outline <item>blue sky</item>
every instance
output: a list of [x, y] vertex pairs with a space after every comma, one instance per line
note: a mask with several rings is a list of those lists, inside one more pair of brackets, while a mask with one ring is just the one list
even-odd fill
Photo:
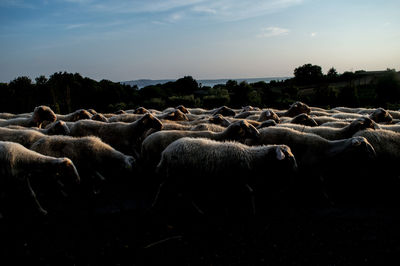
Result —
[[339, 72], [361, 70], [380, 70], [388, 68], [400, 69], [400, 0], [375, 1], [367, 0], [328, 1], [314, 0], [158, 0], [0, 0], [0, 82], [6, 82], [23, 75], [34, 78], [40, 75], [48, 76], [59, 71], [76, 72], [96, 80], [107, 79], [114, 81], [122, 81], [143, 78], [159, 79], [179, 78], [189, 74], [197, 79], [291, 76], [295, 67], [308, 63], [320, 65], [325, 73], [333, 65]]

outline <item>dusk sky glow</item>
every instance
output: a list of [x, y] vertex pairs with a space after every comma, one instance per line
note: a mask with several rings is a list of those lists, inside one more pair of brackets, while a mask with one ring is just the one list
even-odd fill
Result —
[[358, 70], [383, 70], [387, 68], [400, 69], [400, 1], [345, 0], [333, 1], [311, 0], [222, 0], [218, 1], [204, 0], [112, 0], [0, 0], [0, 82], [8, 82], [19, 76], [28, 76], [33, 79], [41, 74], [47, 76], [59, 71], [76, 72], [96, 80], [105, 79], [121, 81], [145, 78], [154, 79], [179, 78], [189, 74], [197, 79], [263, 77], [292, 76], [295, 67], [308, 63], [320, 65], [325, 74], [330, 67], [335, 67], [339, 73]]

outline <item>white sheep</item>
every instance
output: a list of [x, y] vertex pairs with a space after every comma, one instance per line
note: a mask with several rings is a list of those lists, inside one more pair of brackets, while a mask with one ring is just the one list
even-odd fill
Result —
[[45, 155], [56, 157], [68, 157], [74, 162], [78, 170], [81, 175], [83, 184], [90, 186], [92, 185], [91, 180], [92, 177], [98, 177], [112, 182], [121, 177], [128, 177], [132, 172], [135, 161], [132, 156], [128, 156], [116, 150], [109, 145], [103, 142], [98, 138], [93, 136], [87, 137], [53, 136], [46, 136], [33, 143], [30, 149], [32, 150]]
[[21, 144], [22, 145], [27, 148], [28, 148], [35, 142], [46, 135], [40, 132], [34, 130], [20, 129], [14, 129], [2, 127], [0, 127], [0, 141], [9, 141]]
[[310, 107], [306, 104], [298, 101], [291, 105], [287, 111], [283, 111], [277, 112], [275, 113], [280, 117], [286, 116], [287, 117], [294, 117], [302, 113], [304, 113], [309, 114], [311, 111]]
[[44, 121], [48, 121], [53, 122], [56, 120], [56, 116], [54, 112], [47, 106], [39, 106], [34, 109], [34, 110], [32, 114], [29, 118], [23, 117], [10, 119], [3, 121], [0, 122], [0, 127], [2, 127], [12, 125], [18, 125], [26, 127], [41, 127], [41, 125]]
[[351, 137], [357, 132], [368, 128], [373, 130], [375, 127], [375, 123], [370, 119], [366, 117], [358, 118], [346, 126], [342, 128], [323, 127], [323, 126], [316, 127], [312, 127], [294, 124], [280, 124], [276, 126], [281, 127], [285, 127], [297, 130], [298, 131], [308, 133], [312, 133], [320, 136], [328, 140], [333, 140], [346, 139]]
[[34, 206], [34, 208], [42, 214], [46, 214], [47, 213], [42, 207], [37, 199], [34, 191], [31, 186], [31, 182], [39, 187], [48, 186], [52, 187], [57, 185], [57, 181], [59, 181], [61, 185], [70, 183], [77, 184], [80, 182], [80, 177], [74, 165], [70, 159], [64, 157], [62, 158], [56, 158], [43, 155], [28, 149], [17, 143], [0, 141], [0, 183], [2, 184], [1, 189], [3, 193], [9, 193], [13, 190], [12, 186], [20, 187], [27, 197], [29, 197]]
[[7, 128], [13, 129], [26, 130], [33, 130], [48, 135], [69, 135], [70, 131], [68, 126], [66, 122], [62, 121], [56, 121], [47, 125], [46, 128], [42, 128], [32, 127], [28, 128], [20, 126], [14, 125], [7, 126]]
[[116, 123], [106, 123], [98, 121], [88, 120], [81, 120], [76, 122], [70, 127], [70, 136], [96, 136], [100, 138], [105, 142], [121, 152], [131, 155], [135, 155], [139, 154], [142, 137], [149, 129], [161, 130], [162, 124], [159, 120], [149, 113], [143, 116], [143, 117], [132, 123], [114, 122]]
[[160, 158], [162, 151], [170, 144], [174, 141], [178, 139], [183, 137], [202, 138], [207, 138], [215, 140], [244, 140], [248, 138], [254, 139], [258, 137], [258, 130], [244, 120], [242, 120], [232, 124], [222, 132], [204, 131], [180, 131], [176, 130], [166, 131], [160, 131], [153, 134], [148, 137], [144, 140], [142, 144], [142, 148], [141, 157], [147, 165], [152, 166], [156, 166]]
[[68, 122], [73, 122], [84, 119], [91, 119], [92, 115], [91, 113], [84, 109], [79, 109], [71, 113], [63, 115], [61, 114], [56, 114], [57, 118], [57, 120], [60, 120]]
[[219, 213], [223, 210], [232, 211], [237, 213], [241, 206], [247, 207], [245, 211], [254, 211], [253, 190], [255, 191], [255, 197], [264, 194], [266, 190], [272, 193], [290, 186], [291, 176], [283, 171], [291, 172], [296, 169], [296, 161], [289, 147], [285, 145], [275, 145], [251, 147], [237, 142], [220, 142], [202, 138], [191, 138], [185, 137], [171, 143], [163, 152], [160, 162], [157, 167], [157, 171], [165, 177], [155, 201], [156, 207], [168, 202], [170, 198], [182, 193], [184, 200], [192, 204], [201, 213], [211, 213], [215, 211]]

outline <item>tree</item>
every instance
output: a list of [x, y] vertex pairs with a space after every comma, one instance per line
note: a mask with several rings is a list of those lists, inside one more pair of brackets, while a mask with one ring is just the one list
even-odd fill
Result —
[[333, 67], [332, 67], [328, 70], [327, 75], [327, 77], [329, 81], [333, 81], [337, 79], [338, 75], [338, 74], [335, 68]]
[[315, 83], [321, 81], [321, 80], [323, 76], [322, 70], [320, 66], [309, 64], [305, 64], [305, 65], [298, 67], [294, 70], [295, 81], [299, 84], [310, 84]]

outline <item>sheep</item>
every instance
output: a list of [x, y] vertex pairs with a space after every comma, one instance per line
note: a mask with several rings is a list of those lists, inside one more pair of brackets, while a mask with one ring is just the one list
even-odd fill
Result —
[[311, 111], [310, 107], [307, 104], [297, 101], [290, 106], [288, 110], [283, 112], [284, 111], [277, 112], [277, 115], [280, 117], [286, 116], [287, 117], [294, 117], [298, 115], [299, 114], [304, 113], [309, 114]]
[[104, 116], [108, 119], [108, 122], [122, 122], [129, 123], [134, 122], [143, 117], [143, 115], [142, 114], [138, 114], [126, 113], [128, 114], [123, 114], [115, 115], [111, 117]]
[[322, 137], [315, 134], [302, 132], [290, 128], [278, 127], [270, 127], [260, 129], [260, 138], [253, 140], [246, 140], [246, 144], [254, 145], [269, 144], [284, 144], [290, 147], [298, 163], [299, 169], [305, 168], [314, 172], [318, 173], [323, 170], [328, 170], [332, 167], [324, 168], [331, 159], [331, 158], [339, 155], [343, 153], [351, 152], [358, 149], [367, 156], [365, 158], [370, 158], [374, 157], [374, 150], [370, 143], [364, 138], [352, 138], [334, 141], [330, 141]]
[[118, 151], [102, 141], [98, 138], [93, 136], [85, 137], [57, 136], [47, 136], [38, 140], [31, 145], [30, 149], [41, 154], [56, 157], [68, 157], [73, 161], [82, 177], [82, 185], [91, 187], [92, 184], [89, 178], [100, 178], [110, 182], [117, 181], [118, 178], [128, 177], [132, 172], [136, 163], [132, 156], [128, 156]]
[[48, 121], [53, 122], [56, 120], [56, 116], [54, 112], [47, 106], [42, 105], [35, 108], [34, 111], [30, 117], [28, 118], [20, 117], [22, 118], [15, 118], [0, 122], [0, 127], [2, 127], [10, 125], [18, 125], [26, 127], [41, 127], [41, 125], [44, 121]]
[[394, 119], [398, 119], [396, 120], [400, 119], [400, 111], [388, 110], [387, 110], [392, 117]]
[[125, 111], [120, 109], [120, 110], [115, 111], [114, 114], [118, 115], [122, 114], [126, 114], [126, 112]]
[[189, 124], [181, 124], [171, 121], [169, 122], [165, 122], [164, 121], [162, 130], [190, 130], [193, 126]]
[[57, 158], [43, 155], [28, 149], [17, 143], [4, 141], [0, 141], [0, 189], [4, 189], [3, 193], [10, 192], [10, 187], [14, 186], [21, 187], [26, 194], [20, 196], [27, 196], [40, 214], [45, 214], [48, 212], [42, 208], [32, 188], [31, 183], [43, 187], [44, 183], [51, 186], [58, 184], [62, 185], [67, 184], [80, 184], [80, 177], [72, 161], [67, 158]]
[[261, 109], [257, 107], [254, 107], [249, 105], [249, 106], [242, 107], [242, 108], [241, 112], [252, 111], [261, 111]]
[[91, 120], [99, 121], [108, 123], [109, 121], [109, 119], [102, 114], [100, 113], [96, 113], [98, 114], [94, 114], [91, 118]]
[[[218, 214], [223, 210], [237, 214], [245, 214], [250, 211], [254, 212], [253, 189], [256, 198], [275, 193], [289, 186], [291, 182], [291, 175], [282, 174], [285, 170], [291, 172], [296, 169], [296, 160], [288, 146], [284, 145], [275, 145], [251, 147], [235, 142], [220, 142], [204, 138], [194, 138], [184, 137], [173, 142], [163, 151], [160, 162], [157, 167], [157, 171], [164, 176], [164, 181], [161, 185], [153, 206], [157, 207], [168, 202], [171, 197], [181, 194], [183, 199], [190, 203], [202, 214], [212, 214], [215, 210]], [[244, 213], [240, 213], [240, 208], [244, 205]], [[270, 193], [265, 193], [266, 189]]]
[[207, 114], [209, 111], [205, 109], [201, 108], [187, 108], [188, 112], [192, 114], [199, 115]]
[[150, 129], [161, 130], [162, 124], [160, 120], [148, 113], [143, 116], [143, 117], [132, 123], [115, 122], [113, 123], [106, 123], [98, 121], [86, 120], [81, 120], [74, 123], [70, 129], [70, 136], [87, 136], [91, 135], [100, 137], [103, 141], [118, 150], [129, 155], [137, 155], [138, 151], [140, 151], [140, 147], [142, 135], [146, 133]]
[[391, 131], [395, 132], [400, 133], [400, 124], [397, 124], [393, 125], [379, 125], [379, 128], [382, 129]]
[[313, 118], [306, 114], [302, 113], [294, 117], [290, 122], [290, 123], [294, 124], [298, 124], [307, 126], [314, 127], [318, 126], [318, 124]]
[[400, 133], [388, 130], [381, 129], [379, 130], [365, 130], [357, 132], [354, 136], [357, 137], [365, 137], [372, 145], [376, 152], [377, 159], [372, 170], [368, 176], [370, 180], [370, 186], [365, 189], [368, 193], [367, 199], [370, 198], [375, 203], [383, 202], [385, 206], [393, 205], [398, 206], [399, 198], [399, 192], [400, 184], [398, 166], [400, 162], [399, 152], [400, 148]]
[[20, 114], [6, 113], [0, 113], [0, 119], [7, 119], [5, 120], [9, 119], [18, 118], [24, 117], [22, 118], [29, 118], [31, 115], [31, 113]]
[[336, 107], [331, 110], [337, 111], [341, 113], [357, 113], [366, 111], [369, 112], [371, 112], [375, 109], [361, 108], [357, 108], [341, 107]]
[[366, 117], [362, 115], [357, 113], [338, 113], [334, 114], [330, 117], [342, 120], [349, 119], [356, 119], [362, 117]]
[[6, 128], [12, 129], [25, 130], [33, 130], [48, 135], [69, 135], [70, 131], [68, 126], [67, 126], [66, 122], [62, 121], [56, 121], [52, 123], [51, 123], [45, 128], [40, 128], [32, 127], [28, 128], [20, 126], [14, 125], [7, 126]]
[[91, 119], [92, 115], [91, 113], [84, 109], [80, 109], [71, 113], [63, 115], [61, 114], [56, 114], [57, 118], [57, 120], [60, 120], [69, 122], [73, 122], [84, 119]]
[[2, 127], [0, 127], [0, 141], [9, 141], [21, 144], [22, 145], [27, 148], [28, 148], [35, 142], [46, 135], [40, 132], [34, 130], [20, 129], [13, 129]]
[[93, 109], [87, 109], [88, 112], [92, 115], [94, 115], [98, 113]]
[[178, 139], [184, 137], [189, 137], [198, 138], [202, 137], [217, 140], [243, 140], [247, 138], [253, 139], [258, 137], [258, 130], [248, 123], [243, 120], [232, 124], [222, 132], [204, 131], [179, 131], [175, 130], [169, 131], [160, 131], [153, 134], [148, 137], [143, 141], [142, 146], [141, 157], [150, 167], [155, 166], [158, 162], [160, 158], [162, 152], [169, 144]]
[[[313, 117], [313, 119], [318, 123], [316, 124], [321, 125], [325, 123], [332, 122], [347, 122], [345, 121], [344, 121], [338, 118], [334, 118], [330, 116], [322, 116], [318, 117]], [[351, 119], [351, 121], [353, 120], [355, 119]]]
[[362, 117], [353, 121], [353, 122], [346, 126], [342, 128], [338, 128], [322, 127], [323, 126], [316, 127], [312, 127], [304, 126], [293, 124], [281, 124], [276, 126], [281, 127], [286, 127], [294, 129], [303, 132], [308, 133], [312, 133], [320, 136], [328, 140], [333, 140], [344, 139], [352, 137], [356, 132], [369, 128], [370, 129], [374, 129], [374, 122], [370, 119], [366, 117]]

